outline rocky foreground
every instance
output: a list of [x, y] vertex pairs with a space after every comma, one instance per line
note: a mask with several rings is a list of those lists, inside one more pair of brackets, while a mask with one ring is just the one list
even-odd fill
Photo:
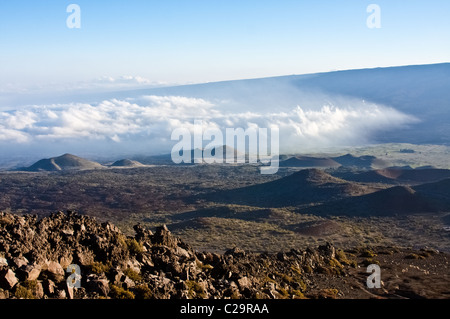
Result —
[[[98, 223], [95, 218], [80, 215], [73, 212], [64, 213], [60, 212], [39, 220], [34, 216], [20, 216], [0, 212], [0, 299], [15, 298], [38, 299], [48, 298], [65, 299], [81, 298], [92, 299], [100, 298], [155, 299], [182, 298], [252, 298], [257, 299], [336, 298], [450, 298], [448, 254], [426, 249], [415, 251], [390, 247], [369, 247], [343, 251], [330, 244], [303, 251], [293, 250], [276, 254], [252, 254], [235, 247], [224, 254], [196, 251], [189, 245], [172, 235], [165, 225], [160, 227], [153, 233], [139, 225], [134, 226], [135, 236], [127, 236], [111, 223]], [[381, 265], [383, 282], [380, 289], [371, 289], [366, 286], [366, 267], [373, 263]]]

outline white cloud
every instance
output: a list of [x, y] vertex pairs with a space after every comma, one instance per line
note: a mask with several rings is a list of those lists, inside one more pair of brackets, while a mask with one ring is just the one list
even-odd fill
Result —
[[1, 143], [21, 143], [25, 145], [40, 143], [49, 147], [56, 142], [66, 143], [68, 149], [71, 142], [81, 142], [95, 150], [95, 145], [108, 141], [115, 144], [113, 152], [119, 149], [129, 149], [130, 145], [152, 145], [162, 148], [170, 149], [174, 142], [170, 140], [171, 133], [175, 128], [186, 127], [192, 131], [195, 119], [203, 120], [206, 125], [219, 128], [223, 130], [228, 127], [270, 127], [277, 124], [280, 129], [280, 147], [282, 152], [300, 152], [308, 148], [358, 144], [369, 141], [374, 134], [382, 130], [394, 129], [415, 122], [414, 118], [388, 107], [362, 102], [349, 101], [345, 106], [326, 105], [312, 110], [297, 106], [288, 111], [267, 110], [259, 111], [256, 106], [250, 111], [245, 109], [241, 112], [230, 112], [222, 105], [213, 103], [204, 99], [175, 96], [143, 96], [122, 100], [116, 99], [106, 100], [96, 104], [79, 103], [29, 106], [20, 110], [0, 113], [0, 139]]
[[5, 127], [1, 125], [0, 126], [0, 142], [8, 143], [24, 143], [29, 141], [30, 139], [29, 135], [23, 132]]

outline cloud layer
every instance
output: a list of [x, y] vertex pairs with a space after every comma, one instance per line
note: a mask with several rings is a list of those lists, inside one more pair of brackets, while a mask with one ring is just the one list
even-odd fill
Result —
[[306, 109], [298, 106], [286, 111], [269, 110], [259, 111], [257, 107], [248, 108], [240, 112], [227, 111], [226, 104], [214, 103], [204, 99], [175, 96], [156, 96], [152, 95], [120, 100], [116, 99], [107, 100], [94, 104], [83, 103], [27, 106], [15, 111], [0, 112], [0, 146], [5, 147], [12, 146], [25, 150], [30, 146], [51, 149], [53, 145], [63, 145], [68, 153], [72, 144], [83, 145], [85, 150], [94, 151], [101, 145], [109, 145], [111, 152], [131, 152], [152, 153], [169, 151], [175, 142], [170, 140], [172, 130], [183, 127], [193, 130], [194, 120], [202, 120], [205, 126], [214, 127], [224, 130], [229, 127], [234, 128], [262, 127], [269, 128], [276, 124], [280, 130], [280, 152], [301, 152], [307, 150], [338, 146], [348, 146], [370, 142], [373, 136], [381, 131], [397, 129], [415, 122], [414, 118], [391, 108], [363, 102], [349, 101], [343, 106], [329, 104], [315, 109]]

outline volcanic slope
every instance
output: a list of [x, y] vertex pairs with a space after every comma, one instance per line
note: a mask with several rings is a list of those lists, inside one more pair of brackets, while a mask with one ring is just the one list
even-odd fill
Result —
[[385, 183], [394, 184], [398, 183], [415, 184], [434, 182], [445, 179], [450, 178], [450, 170], [444, 169], [426, 168], [428, 169], [412, 169], [390, 168], [375, 170], [359, 172], [352, 172], [346, 171], [333, 173], [333, 176], [347, 180], [358, 182], [381, 183]]
[[280, 163], [280, 167], [306, 167], [304, 168], [311, 167], [329, 167], [336, 168], [342, 165], [333, 160], [328, 158], [320, 158], [305, 156], [295, 156], [289, 158], [285, 160], [281, 160]]
[[323, 215], [371, 216], [397, 216], [435, 212], [433, 213], [450, 211], [450, 179], [446, 179], [439, 182], [424, 184], [415, 187], [403, 186], [396, 186], [361, 196], [337, 200], [303, 210], [304, 213]]
[[341, 156], [337, 157], [333, 157], [330, 159], [346, 167], [354, 167], [362, 169], [369, 169], [376, 168], [387, 167], [388, 165], [384, 160], [371, 156], [366, 155], [366, 156], [357, 157], [350, 154], [348, 154]]
[[126, 168], [135, 167], [140, 167], [144, 166], [143, 164], [137, 161], [128, 159], [124, 159], [116, 161], [112, 165], [111, 163], [111, 167], [128, 167]]
[[85, 170], [100, 169], [104, 167], [100, 164], [71, 154], [64, 154], [64, 155], [47, 159], [42, 159], [38, 161], [29, 167], [24, 170], [37, 172], [40, 171], [53, 171], [76, 170]]
[[273, 207], [296, 206], [305, 204], [316, 203], [352, 196], [362, 195], [375, 191], [371, 187], [343, 180], [332, 176], [324, 171], [317, 169], [306, 169], [274, 181], [225, 191], [219, 191], [204, 195], [204, 199], [217, 202], [239, 204], [263, 207]]

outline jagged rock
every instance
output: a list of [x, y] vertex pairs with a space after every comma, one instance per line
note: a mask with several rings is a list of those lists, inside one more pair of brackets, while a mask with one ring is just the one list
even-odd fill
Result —
[[44, 290], [43, 285], [41, 281], [37, 281], [33, 291], [34, 296], [38, 299], [42, 299], [43, 298], [45, 294], [44, 295]]
[[135, 259], [131, 259], [127, 261], [126, 266], [128, 268], [135, 272], [135, 273], [139, 274], [141, 271], [141, 264]]
[[136, 233], [135, 239], [139, 241], [148, 241], [152, 238], [153, 234], [150, 230], [145, 229], [141, 224], [138, 224], [133, 227]]
[[65, 277], [65, 273], [63, 268], [59, 263], [54, 261], [50, 261], [48, 264], [46, 271], [49, 274], [51, 278], [57, 282], [59, 282], [63, 281]]
[[48, 295], [53, 295], [55, 292], [56, 284], [51, 280], [49, 279], [44, 282], [43, 286], [45, 293], [50, 294]]
[[320, 246], [319, 246], [318, 250], [322, 252], [326, 257], [330, 259], [335, 258], [335, 250], [334, 246], [330, 243], [327, 242], [326, 245]]
[[[0, 250], [9, 263], [1, 262], [0, 285], [4, 290], [3, 296], [13, 296], [14, 286], [25, 281], [38, 281], [33, 295], [39, 298], [79, 298], [118, 297], [116, 293], [122, 293], [126, 296], [135, 293], [138, 297], [138, 287], [146, 286], [153, 298], [284, 298], [294, 289], [304, 291], [309, 285], [308, 276], [312, 276], [321, 269], [328, 269], [336, 254], [335, 248], [330, 244], [304, 251], [293, 250], [278, 254], [263, 254], [247, 253], [238, 247], [228, 250], [224, 255], [210, 252], [196, 252], [187, 244], [172, 234], [166, 226], [158, 227], [154, 233], [140, 225], [134, 226], [135, 236], [124, 236], [117, 227], [110, 223], [100, 224], [93, 218], [76, 214], [72, 212], [65, 213], [59, 212], [41, 220], [31, 217], [0, 213]], [[82, 287], [77, 289], [69, 289], [64, 279], [69, 275], [64, 271], [70, 263], [80, 266]], [[116, 286], [114, 293], [110, 292], [110, 283]]]
[[108, 279], [104, 278], [95, 278], [97, 277], [92, 275], [90, 277], [87, 281], [88, 287], [91, 291], [95, 292], [103, 296], [107, 296], [108, 295], [110, 290], [109, 286], [109, 282]]
[[0, 300], [4, 299], [8, 299], [9, 297], [9, 291], [6, 290], [5, 292], [3, 289], [0, 289]]
[[205, 262], [209, 264], [215, 264], [221, 261], [221, 256], [219, 254], [215, 253], [210, 253], [206, 255], [206, 259]]
[[134, 288], [136, 285], [134, 281], [127, 276], [125, 276], [122, 282], [122, 286], [126, 289]]
[[66, 291], [63, 289], [58, 289], [55, 293], [55, 297], [58, 299], [66, 299], [67, 297]]
[[154, 243], [166, 246], [170, 248], [176, 248], [176, 247], [178, 243], [177, 239], [173, 236], [171, 234], [166, 225], [157, 228], [155, 233], [152, 238], [152, 243]]
[[150, 255], [146, 254], [142, 254], [140, 257], [140, 261], [143, 265], [144, 266], [152, 268], [154, 267], [154, 264]]
[[241, 295], [240, 294], [239, 289], [237, 285], [234, 281], [232, 281], [229, 283], [229, 287], [224, 291], [224, 295], [228, 297], [235, 298], [240, 298]]
[[23, 256], [20, 256], [15, 258], [14, 257], [13, 262], [17, 268], [20, 268], [25, 265], [28, 265], [29, 263], [28, 259]]
[[2, 257], [0, 257], [0, 267], [4, 267], [8, 266], [8, 262], [6, 258]]
[[18, 282], [18, 280], [14, 272], [10, 269], [7, 270], [0, 273], [0, 287], [4, 289], [9, 290], [13, 288]]
[[230, 255], [234, 257], [244, 257], [245, 255], [245, 251], [243, 249], [236, 247], [233, 248], [225, 252], [225, 255]]
[[102, 226], [108, 231], [121, 234], [122, 233], [119, 228], [110, 222], [105, 222], [107, 223], [103, 223]]
[[88, 248], [81, 248], [81, 246], [77, 252], [76, 251], [77, 263], [78, 263], [83, 266], [88, 266], [93, 264], [94, 262], [94, 255], [92, 251], [87, 249]]
[[37, 280], [41, 272], [41, 267], [38, 265], [23, 265], [19, 270], [18, 274], [22, 281], [32, 281]]
[[79, 224], [81, 225], [74, 225], [74, 227], [75, 231], [79, 232], [83, 232], [86, 231], [86, 228], [84, 224]]
[[64, 235], [69, 236], [73, 236], [74, 234], [74, 230], [72, 229], [65, 229], [61, 231]]
[[112, 273], [112, 277], [109, 278], [112, 278], [112, 283], [115, 285], [119, 286], [121, 284], [122, 280], [123, 277], [125, 276], [123, 272], [118, 270], [114, 270]]
[[239, 279], [238, 278], [237, 283], [238, 285], [241, 290], [243, 290], [251, 287], [251, 283], [248, 277], [243, 277]]
[[275, 299], [277, 299], [277, 294], [278, 294], [276, 290], [276, 284], [272, 282], [271, 282], [267, 284], [268, 286], [268, 293], [270, 297], [270, 298]]
[[59, 262], [63, 269], [65, 269], [70, 265], [72, 264], [73, 260], [73, 259], [72, 255], [67, 255], [69, 256], [64, 256], [60, 257]]
[[191, 258], [191, 256], [187, 250], [180, 247], [176, 247], [176, 249], [175, 254], [181, 257], [190, 258]]

